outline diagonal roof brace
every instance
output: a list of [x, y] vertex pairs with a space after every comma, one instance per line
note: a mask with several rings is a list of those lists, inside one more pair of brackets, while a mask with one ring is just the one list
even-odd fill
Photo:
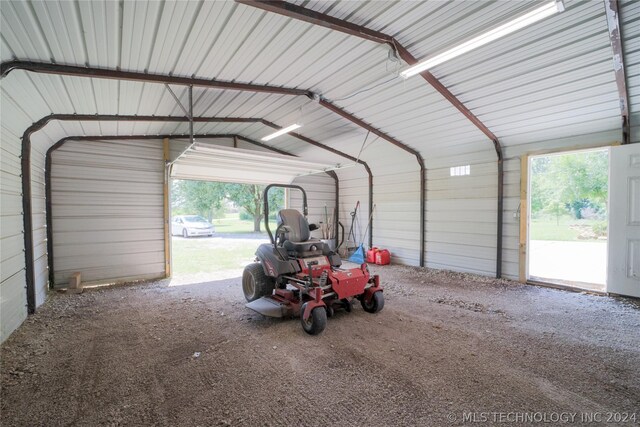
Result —
[[[189, 122], [190, 136], [190, 146], [187, 150], [192, 147], [195, 143], [194, 136], [194, 132], [193, 119], [194, 121], [193, 112], [193, 85], [188, 85], [188, 102], [189, 100], [188, 111], [182, 104], [182, 103], [177, 96], [173, 91], [168, 83], [164, 83], [166, 88], [172, 96], [179, 107], [181, 108]], [[172, 164], [168, 164], [169, 168]]]

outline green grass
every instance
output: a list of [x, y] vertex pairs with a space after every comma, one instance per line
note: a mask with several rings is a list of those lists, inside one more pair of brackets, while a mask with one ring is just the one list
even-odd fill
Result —
[[[238, 213], [227, 213], [224, 219], [214, 219], [213, 222], [217, 234], [233, 234], [254, 233], [253, 229], [254, 227], [252, 220], [241, 220]], [[275, 221], [270, 221], [269, 224], [272, 232], [275, 231], [276, 225]], [[261, 233], [267, 234], [264, 225], [264, 221], [261, 222]]]
[[566, 241], [586, 241], [578, 239], [579, 231], [569, 226], [572, 225], [579, 225], [590, 226], [599, 221], [591, 220], [577, 220], [567, 216], [560, 217], [558, 221], [552, 217], [545, 217], [532, 219], [530, 225], [530, 240], [543, 240]]
[[173, 274], [178, 275], [204, 272], [206, 273], [227, 270], [241, 269], [255, 259], [255, 252], [261, 241], [256, 239], [255, 242], [245, 240], [226, 239], [221, 243], [219, 239], [201, 238], [194, 238], [184, 239], [179, 237], [172, 240], [173, 267]]
[[[188, 274], [217, 272], [227, 270], [241, 269], [249, 263], [253, 262], [255, 258], [255, 252], [259, 244], [263, 242], [259, 239], [253, 239], [249, 236], [242, 238], [233, 238], [247, 235], [260, 236], [268, 240], [267, 233], [262, 223], [260, 233], [253, 233], [253, 220], [241, 220], [238, 213], [229, 213], [223, 218], [214, 220], [215, 236], [228, 238], [221, 239], [211, 238], [192, 238], [186, 239], [179, 237], [174, 237], [172, 241], [173, 274], [177, 276]], [[275, 231], [276, 223], [270, 222], [271, 231]]]

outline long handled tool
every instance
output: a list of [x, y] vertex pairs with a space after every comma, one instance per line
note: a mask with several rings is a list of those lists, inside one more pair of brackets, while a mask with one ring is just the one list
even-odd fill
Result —
[[366, 228], [364, 233], [361, 237], [360, 243], [354, 253], [350, 256], [348, 260], [355, 263], [363, 264], [365, 261], [364, 241], [372, 222], [373, 214], [375, 210], [375, 203], [369, 216], [369, 220]]
[[364, 240], [371, 225], [371, 221], [373, 220], [373, 212], [376, 208], [376, 205], [374, 205], [369, 214], [369, 222], [367, 223], [367, 227], [364, 231], [364, 234], [362, 235], [362, 239], [355, 252], [349, 257], [349, 261], [354, 262], [358, 264], [364, 264]]
[[349, 248], [349, 242], [353, 236], [353, 241], [356, 245], [357, 241], [355, 234], [354, 224], [357, 218], [357, 213], [360, 205], [360, 201], [357, 201], [354, 211], [350, 212], [351, 218], [351, 225], [347, 237], [346, 241], [347, 249]]
[[369, 217], [369, 222], [368, 220], [367, 226], [361, 240], [360, 245], [361, 246], [363, 246], [363, 244], [368, 233], [372, 225], [372, 223], [373, 215], [376, 209], [376, 204], [374, 204], [372, 208], [372, 210]]

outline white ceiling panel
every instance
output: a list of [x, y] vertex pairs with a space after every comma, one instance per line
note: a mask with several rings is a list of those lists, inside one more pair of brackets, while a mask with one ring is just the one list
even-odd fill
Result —
[[[419, 76], [406, 80], [393, 77], [405, 65], [388, 61], [389, 47], [233, 2], [113, 1], [70, 2], [53, 0], [45, 2], [4, 1], [0, 10], [0, 48], [3, 61], [13, 58], [156, 73], [293, 87], [314, 91], [428, 157], [445, 155], [453, 150], [469, 149], [469, 155], [492, 148], [491, 142], [456, 109]], [[434, 68], [432, 72], [506, 144], [532, 143], [535, 138], [561, 138], [569, 132], [606, 131], [619, 126], [619, 111], [603, 1], [564, 0], [567, 10]], [[541, 1], [443, 1], [413, 2], [379, 1], [294, 1], [298, 4], [394, 36], [418, 59], [437, 53], [538, 6]], [[48, 75], [15, 71], [1, 80], [3, 105], [20, 113], [3, 112], [3, 117], [25, 117], [12, 126], [23, 127], [49, 113], [168, 115], [184, 114], [162, 84]], [[282, 127], [300, 120], [304, 126], [298, 132], [320, 142], [340, 147], [353, 156], [359, 149], [349, 141], [362, 140], [367, 132], [304, 97], [194, 88], [195, 115], [264, 118]], [[640, 33], [640, 2], [621, 2], [632, 109], [638, 104]], [[185, 123], [103, 123], [78, 125], [89, 133], [122, 133], [187, 132]], [[198, 124], [195, 129], [226, 129], [257, 140], [272, 130], [261, 125]], [[326, 155], [321, 151], [288, 135], [272, 142], [282, 149], [307, 156]], [[187, 88], [172, 86], [186, 106]], [[404, 156], [402, 150], [392, 147], [392, 151]]]

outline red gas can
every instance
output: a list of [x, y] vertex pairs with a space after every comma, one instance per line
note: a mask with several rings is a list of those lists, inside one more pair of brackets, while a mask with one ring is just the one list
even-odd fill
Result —
[[367, 263], [372, 263], [372, 264], [376, 262], [376, 253], [380, 250], [376, 247], [373, 247], [367, 251], [366, 258]]
[[390, 264], [390, 253], [388, 250], [384, 249], [382, 250], [378, 250], [375, 255], [375, 263], [378, 265], [385, 265]]

